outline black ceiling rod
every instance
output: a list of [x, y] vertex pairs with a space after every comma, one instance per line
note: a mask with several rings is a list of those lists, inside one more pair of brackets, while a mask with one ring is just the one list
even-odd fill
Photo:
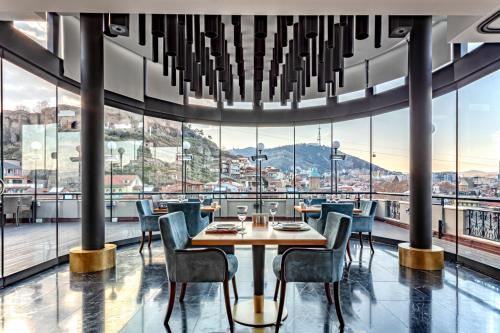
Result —
[[280, 35], [281, 48], [282, 47], [287, 47], [288, 39], [288, 31], [286, 17], [284, 16], [278, 16], [278, 23], [279, 21], [278, 31]]
[[273, 101], [274, 93], [274, 80], [271, 80], [272, 76], [273, 78], [272, 68], [271, 68], [268, 73], [270, 80], [268, 82], [268, 88], [269, 100], [272, 101]]
[[375, 27], [374, 46], [376, 48], [380, 48], [381, 46], [382, 25], [382, 16], [380, 15], [375, 15]]
[[[307, 70], [302, 70], [301, 75], [300, 83], [301, 93], [302, 96], [305, 96], [306, 92], [306, 81], [307, 79], [306, 74]], [[306, 65], [306, 60], [304, 59], [302, 60], [303, 64], [303, 69]]]
[[233, 66], [231, 65], [229, 65], [229, 83], [228, 87], [229, 91], [229, 95], [227, 99], [228, 105], [229, 106], [233, 106], [234, 96], [234, 90], [233, 71]]
[[233, 30], [233, 35], [234, 47], [237, 48], [242, 47], [242, 38], [241, 29], [241, 25], [234, 25]]
[[[318, 62], [320, 62], [324, 63], [324, 53], [325, 33], [325, 27], [324, 16], [320, 16], [319, 19], [319, 25], [318, 44]], [[318, 68], [318, 73], [321, 72]]]
[[299, 23], [294, 23], [293, 30], [293, 45], [290, 44], [291, 54], [291, 64], [292, 68], [296, 71], [298, 71], [302, 70], [302, 66], [301, 59], [299, 55]]
[[110, 14], [105, 14], [107, 13], [103, 14], [103, 32], [105, 36], [113, 38], [118, 36], [112, 32], [109, 27], [109, 20]]
[[211, 74], [210, 63], [214, 61], [210, 59], [209, 48], [207, 47], [205, 47], [205, 53], [204, 51], [205, 57], [205, 86], [209, 87], [210, 85], [210, 72]]
[[[183, 15], [178, 15], [177, 38], [177, 45], [176, 50], [177, 48], [176, 61], [176, 69], [179, 70], [184, 70], [185, 66], [185, 19], [184, 21], [185, 16]], [[179, 74], [179, 79], [181, 83], [182, 82], [180, 72]], [[180, 87], [182, 85], [180, 82]]]
[[157, 37], [160, 38], [164, 37], [165, 18], [165, 14], [152, 14], [151, 17], [151, 31], [152, 35]]
[[338, 73], [338, 86], [340, 87], [344, 87], [344, 69], [341, 69]]
[[309, 88], [311, 85], [311, 66], [310, 55], [306, 56], [304, 61], [305, 71], [305, 86]]
[[333, 70], [337, 72], [341, 70], [344, 66], [343, 49], [343, 31], [345, 27], [343, 26], [339, 23], [338, 23], [336, 24], [335, 25], [335, 45], [333, 57]]
[[315, 16], [306, 16], [306, 29], [305, 34], [306, 38], [310, 39], [315, 38], [318, 36], [318, 16], [314, 15]]
[[329, 15], [327, 19], [327, 33], [328, 31], [327, 47], [332, 48], [334, 47], [334, 16], [330, 15]]
[[197, 63], [201, 63], [202, 59], [201, 54], [201, 41], [200, 20], [200, 15], [194, 15], [194, 35], [195, 55], [195, 60]]
[[[197, 73], [196, 64], [194, 53], [192, 53], [191, 60], [191, 64], [190, 69], [191, 67], [191, 72], [190, 91], [192, 92], [196, 92], [197, 86]], [[190, 45], [192, 44], [187, 44]]]
[[238, 46], [240, 47], [236, 47], [235, 52], [235, 58], [236, 63], [243, 63], [244, 59], [243, 54], [243, 50], [242, 46]]
[[324, 77], [325, 69], [325, 63], [323, 62], [318, 62], [318, 70], [317, 87], [317, 91], [320, 92], [324, 92], [326, 91], [325, 80], [325, 75]]
[[262, 39], [267, 37], [267, 16], [263, 15], [255, 15], [254, 18], [254, 37], [257, 38]]
[[109, 21], [109, 28], [112, 33], [116, 35], [124, 36], [128, 37], [130, 35], [129, 24], [130, 19], [129, 14], [110, 14]]
[[146, 15], [144, 14], [138, 14], [138, 41], [139, 45], [143, 46], [146, 45]]
[[166, 51], [167, 45], [166, 39], [164, 36], [163, 41], [163, 50], [162, 54], [163, 60], [162, 58], [163, 63], [162, 64], [163, 70], [163, 74], [164, 76], [168, 76], [169, 68], [168, 56]]
[[152, 60], [155, 64], [156, 63], [159, 61], [158, 56], [158, 37], [153, 35], [152, 38]]
[[286, 72], [286, 67], [283, 63], [282, 68], [282, 75], [280, 75], [280, 102], [281, 106], [286, 106], [286, 102], [285, 83], [285, 77], [284, 73]]
[[213, 39], [217, 37], [218, 35], [218, 31], [220, 22], [220, 18], [216, 15], [204, 15], [204, 28], [205, 36], [208, 38]]
[[191, 82], [193, 78], [192, 67], [192, 60], [193, 56], [192, 51], [192, 44], [190, 43], [185, 43], [185, 61], [184, 78], [184, 82]]
[[277, 64], [282, 63], [283, 61], [283, 50], [281, 46], [280, 35], [279, 33], [275, 33], [274, 36], [274, 41], [273, 58]]
[[363, 40], [368, 38], [369, 36], [369, 16], [367, 15], [356, 15], [355, 20], [355, 38], [358, 40]]
[[177, 40], [178, 36], [177, 29], [178, 26], [177, 15], [167, 15], [166, 20], [166, 30], [165, 35], [166, 33], [167, 49], [166, 51], [168, 56], [176, 56], [177, 52]]
[[311, 53], [310, 57], [311, 61], [311, 76], [316, 77], [317, 75], [317, 62], [316, 45], [317, 41], [316, 38], [312, 38], [311, 41]]
[[192, 44], [194, 43], [193, 34], [193, 15], [186, 15], [186, 41], [188, 44]]
[[178, 88], [179, 92], [179, 95], [184, 95], [184, 85], [183, 74], [183, 70], [180, 70], [179, 73], [179, 84]]
[[254, 55], [257, 56], [261, 56], [261, 57], [265, 56], [266, 47], [266, 43], [264, 38], [254, 38]]
[[343, 40], [343, 57], [348, 58], [352, 57], [354, 54], [354, 16], [350, 15], [346, 17], [346, 23], [344, 27]]
[[[207, 79], [208, 81], [209, 94], [212, 95], [214, 94], [213, 86], [214, 78], [213, 80], [214, 70], [214, 61], [211, 59], [209, 59], [208, 72], [206, 76], [206, 81]], [[207, 81], [206, 82], [206, 87], [207, 85]]]
[[298, 44], [300, 60], [300, 61], [302, 65], [302, 57], [308, 56], [309, 52], [309, 45], [308, 40], [306, 37], [306, 20], [305, 16], [299, 16], [299, 25], [298, 36], [299, 44]]
[[176, 75], [177, 77], [176, 63], [175, 56], [172, 56], [171, 63], [171, 73], [170, 78], [171, 76], [171, 85], [174, 86], [176, 85]]
[[207, 64], [207, 56], [208, 52], [206, 55], [205, 37], [204, 32], [201, 32], [200, 35], [200, 62], [201, 66], [200, 68], [200, 72], [202, 76], [205, 76], [207, 71], [206, 72]]
[[212, 45], [216, 48], [211, 50], [211, 54], [215, 57], [215, 70], [218, 71], [224, 71], [225, 55], [224, 57], [225, 52], [224, 48], [225, 44], [224, 23], [220, 23], [220, 26], [218, 30], [218, 37], [212, 40], [211, 39], [211, 44], [215, 43], [217, 45]]
[[294, 22], [294, 17], [292, 16], [286, 16], [285, 19], [286, 25], [289, 26], [293, 26]]
[[[329, 45], [325, 45], [325, 64], [324, 68], [325, 82], [328, 83], [332, 83], [333, 81], [333, 54], [334, 48], [331, 48], [327, 46]], [[328, 42], [329, 41], [325, 42], [328, 43]]]

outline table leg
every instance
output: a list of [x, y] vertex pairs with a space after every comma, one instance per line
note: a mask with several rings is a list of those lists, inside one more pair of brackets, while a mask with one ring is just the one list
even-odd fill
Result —
[[[233, 310], [233, 317], [235, 321], [241, 324], [249, 326], [260, 327], [274, 325], [277, 319], [278, 303], [272, 300], [265, 300], [264, 295], [264, 281], [265, 259], [265, 245], [252, 245], [253, 268], [254, 288], [254, 295], [252, 300], [239, 302], [234, 305]], [[283, 310], [283, 318], [286, 318], [287, 314], [286, 309]]]

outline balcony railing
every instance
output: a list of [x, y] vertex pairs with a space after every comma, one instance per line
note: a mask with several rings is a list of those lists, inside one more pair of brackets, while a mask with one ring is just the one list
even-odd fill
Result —
[[466, 222], [466, 231], [469, 236], [477, 237], [498, 242], [500, 242], [500, 212], [491, 211], [487, 210], [467, 209], [465, 214]]

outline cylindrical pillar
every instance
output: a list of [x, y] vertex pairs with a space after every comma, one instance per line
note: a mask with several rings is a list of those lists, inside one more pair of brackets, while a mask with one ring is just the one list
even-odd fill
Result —
[[102, 14], [90, 14], [82, 13], [80, 16], [81, 70], [81, 167], [82, 173], [81, 178], [82, 200], [82, 250], [98, 250], [104, 248], [105, 234], [104, 162], [104, 91], [103, 46], [103, 25]]
[[410, 247], [420, 249], [432, 249], [432, 243], [432, 20], [431, 16], [416, 16], [410, 35], [409, 52], [409, 84], [410, 128]]

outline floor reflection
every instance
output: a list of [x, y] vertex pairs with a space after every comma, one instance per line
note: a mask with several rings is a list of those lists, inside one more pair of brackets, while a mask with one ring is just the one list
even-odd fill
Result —
[[[0, 332], [171, 332], [175, 333], [210, 332], [229, 332], [220, 284], [189, 284], [184, 304], [176, 303], [168, 330], [162, 325], [168, 298], [168, 286], [163, 253], [160, 242], [156, 242], [140, 256], [135, 245], [118, 250], [116, 269], [94, 274], [73, 275], [69, 273], [67, 264], [45, 272], [33, 278], [0, 291]], [[344, 279], [341, 283], [341, 303], [346, 323], [345, 332], [500, 332], [500, 282], [447, 262], [444, 272], [429, 272], [410, 270], [399, 266], [396, 248], [376, 243], [374, 254], [352, 242], [353, 261], [345, 265]], [[291, 283], [286, 303], [289, 314], [280, 331], [302, 333], [315, 332], [340, 332], [334, 306], [328, 305], [322, 284]], [[235, 251], [241, 265], [237, 277], [241, 300], [252, 296], [251, 248], [240, 247]], [[270, 263], [276, 252], [275, 248], [266, 251], [266, 296], [272, 297], [275, 280]], [[236, 324], [234, 332], [274, 332], [274, 327], [253, 329]]]

